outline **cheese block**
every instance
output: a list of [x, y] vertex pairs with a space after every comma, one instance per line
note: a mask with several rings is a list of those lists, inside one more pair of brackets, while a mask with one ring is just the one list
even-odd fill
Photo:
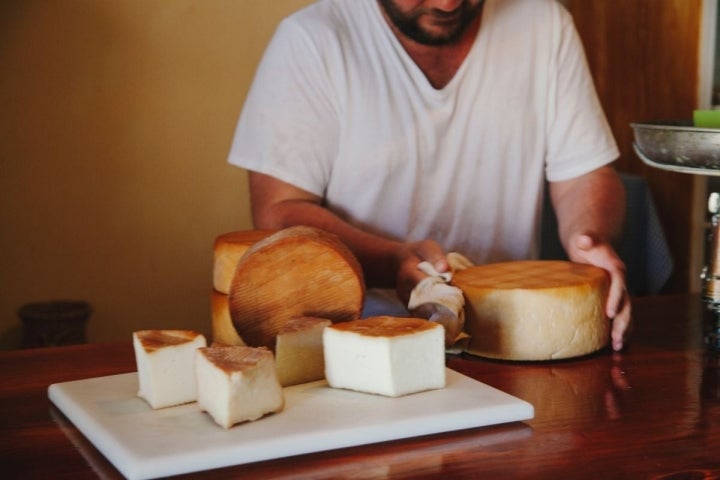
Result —
[[426, 390], [443, 388], [445, 384], [445, 360], [444, 329], [440, 324], [423, 319], [378, 316], [334, 325], [325, 328], [323, 337], [326, 379], [331, 387], [395, 397]]
[[229, 293], [229, 305], [231, 318], [239, 334], [248, 345], [274, 347], [276, 337], [281, 328], [292, 318], [306, 316], [326, 318], [334, 322], [356, 319], [361, 314], [365, 292], [362, 271], [359, 263], [350, 250], [334, 235], [319, 229], [305, 226], [297, 226], [282, 230], [253, 245], [245, 254], [237, 265]]
[[609, 287], [609, 276], [604, 270], [594, 266], [563, 261], [514, 261], [471, 267], [456, 273], [451, 282], [462, 290], [466, 301], [466, 330], [471, 337], [465, 349], [469, 353], [494, 359], [528, 361], [563, 359], [585, 355], [603, 348], [609, 342], [610, 324], [605, 315], [605, 303]]
[[228, 295], [223, 294], [213, 289], [211, 293], [211, 318], [213, 342], [230, 346], [245, 345], [245, 343], [236, 330], [230, 315], [228, 300]]
[[237, 264], [246, 251], [257, 242], [267, 237], [276, 232], [276, 230], [245, 230], [225, 233], [217, 237], [214, 242], [213, 251], [214, 262], [213, 267], [213, 288], [217, 291], [224, 294], [228, 294], [232, 280]]
[[289, 320], [280, 330], [276, 338], [275, 355], [276, 367], [280, 383], [283, 387], [324, 379], [323, 329], [333, 324], [330, 320], [313, 317], [297, 317]]
[[267, 414], [281, 411], [284, 406], [283, 392], [277, 378], [272, 352], [265, 348], [255, 348], [243, 346], [201, 347], [195, 359], [195, 373], [197, 377], [198, 392], [197, 401], [200, 408], [208, 413], [218, 425], [228, 428], [238, 423], [257, 420]]
[[153, 409], [167, 407], [195, 401], [197, 396], [197, 392], [194, 363], [194, 359], [197, 349], [206, 346], [206, 340], [203, 335], [193, 331], [185, 330], [141, 330], [133, 333], [133, 342], [138, 375], [139, 387], [138, 396], [146, 400]]

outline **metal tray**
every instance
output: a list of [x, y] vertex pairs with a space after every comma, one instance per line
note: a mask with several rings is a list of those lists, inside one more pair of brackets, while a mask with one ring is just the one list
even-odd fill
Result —
[[669, 120], [665, 121], [638, 122], [630, 124], [634, 132], [634, 142], [633, 146], [637, 154], [643, 162], [655, 168], [684, 173], [720, 176], [720, 129], [694, 127], [692, 120]]

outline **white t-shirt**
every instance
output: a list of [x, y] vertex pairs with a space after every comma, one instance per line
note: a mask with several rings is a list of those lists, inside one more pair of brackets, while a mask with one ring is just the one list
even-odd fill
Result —
[[618, 151], [598, 101], [581, 46], [569, 13], [553, 0], [486, 0], [479, 35], [459, 71], [443, 89], [435, 89], [401, 46], [384, 19], [376, 0], [321, 0], [282, 21], [261, 62], [238, 125], [229, 160], [233, 164], [274, 177], [325, 198], [326, 206], [348, 221], [370, 231], [401, 240], [435, 239], [448, 251], [458, 251], [477, 263], [536, 257], [544, 182], [571, 179], [615, 160]]

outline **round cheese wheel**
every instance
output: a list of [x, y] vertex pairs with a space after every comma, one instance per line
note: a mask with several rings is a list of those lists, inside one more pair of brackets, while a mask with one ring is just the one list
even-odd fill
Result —
[[609, 276], [604, 270], [593, 266], [563, 261], [515, 261], [471, 267], [456, 273], [451, 282], [462, 290], [465, 297], [466, 330], [471, 337], [465, 349], [468, 353], [496, 359], [526, 361], [562, 359], [585, 355], [603, 348], [609, 341], [610, 323], [605, 314], [605, 303], [609, 287]]
[[231, 319], [228, 301], [228, 295], [223, 294], [213, 289], [211, 293], [211, 308], [212, 330], [213, 342], [220, 344], [234, 346], [241, 346], [245, 344], [236, 329]]
[[245, 230], [231, 232], [220, 235], [215, 239], [214, 246], [213, 287], [215, 290], [223, 294], [228, 294], [234, 273], [239, 260], [252, 245], [276, 232], [276, 230]]
[[231, 318], [239, 334], [248, 345], [273, 347], [278, 332], [291, 318], [304, 316], [325, 318], [335, 322], [358, 319], [362, 311], [365, 289], [361, 266], [350, 250], [334, 235], [316, 228], [304, 226], [295, 226], [280, 231], [253, 245], [243, 256], [236, 267], [229, 293], [229, 305]]

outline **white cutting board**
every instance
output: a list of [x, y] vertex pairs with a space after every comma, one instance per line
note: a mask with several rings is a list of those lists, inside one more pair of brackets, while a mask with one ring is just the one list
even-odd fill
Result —
[[534, 410], [531, 404], [447, 368], [447, 388], [393, 398], [330, 388], [322, 381], [285, 388], [285, 407], [283, 411], [256, 421], [237, 425], [227, 430], [220, 427], [194, 403], [154, 411], [136, 395], [138, 389], [137, 372], [55, 384], [49, 387], [49, 398], [120, 472], [130, 479], [154, 478], [352, 446], [534, 418]]

